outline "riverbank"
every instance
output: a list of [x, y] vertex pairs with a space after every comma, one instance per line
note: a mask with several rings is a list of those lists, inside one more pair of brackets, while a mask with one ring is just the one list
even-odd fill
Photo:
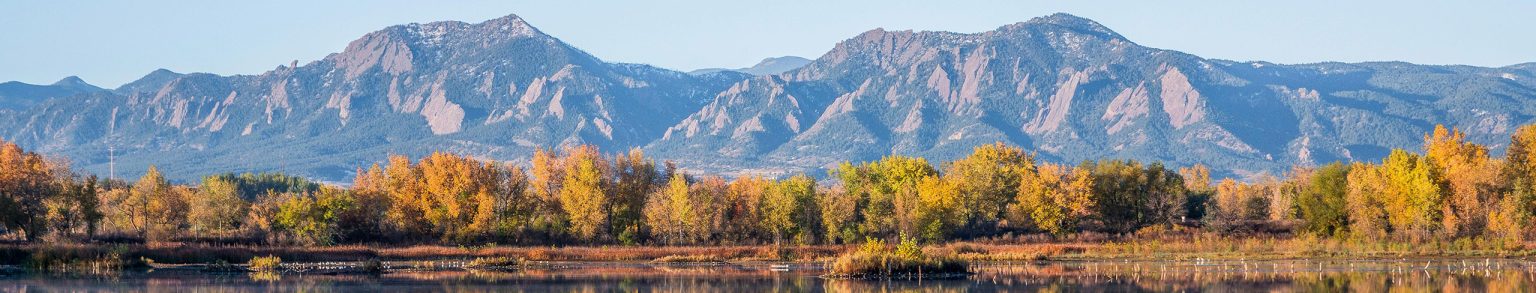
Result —
[[[464, 247], [444, 246], [417, 246], [395, 247], [354, 245], [323, 247], [224, 245], [173, 243], [136, 244], [35, 244], [0, 244], [0, 264], [31, 268], [82, 266], [130, 266], [144, 264], [192, 264], [245, 263], [254, 257], [275, 256], [289, 262], [416, 261], [472, 260], [478, 258], [504, 258], [538, 262], [634, 262], [679, 263], [832, 262], [835, 256], [858, 249], [851, 245], [769, 246], [621, 246], [531, 247], [485, 246]], [[1196, 260], [1362, 259], [1447, 258], [1501, 258], [1536, 259], [1531, 243], [1512, 244], [1470, 240], [1426, 243], [1374, 242], [1300, 237], [1296, 238], [1197, 238], [1173, 241], [1163, 240], [1141, 240], [1089, 243], [1008, 243], [962, 242], [923, 246], [926, 255], [943, 256], [973, 262], [1132, 260]]]

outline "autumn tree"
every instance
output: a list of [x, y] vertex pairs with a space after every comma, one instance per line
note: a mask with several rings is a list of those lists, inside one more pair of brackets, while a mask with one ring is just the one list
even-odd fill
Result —
[[761, 177], [753, 176], [742, 176], [730, 181], [727, 185], [720, 213], [723, 218], [722, 238], [737, 244], [743, 244], [756, 239], [762, 239], [766, 234], [760, 232], [759, 225], [761, 221], [761, 205], [767, 188], [772, 182]]
[[962, 198], [960, 213], [967, 217], [967, 224], [974, 229], [990, 227], [1004, 216], [1005, 208], [1015, 197], [1018, 191], [1021, 178], [1035, 172], [1035, 163], [1033, 157], [1022, 150], [999, 142], [976, 147], [970, 155], [947, 164], [943, 175], [955, 184], [956, 189]]
[[392, 233], [406, 237], [419, 237], [428, 235], [431, 226], [421, 208], [422, 203], [430, 201], [426, 197], [427, 193], [420, 179], [424, 176], [420, 169], [413, 167], [409, 157], [401, 155], [391, 155], [388, 159], [388, 165], [383, 169], [384, 179], [383, 186], [386, 194], [389, 198], [389, 209], [386, 213], [386, 221]]
[[647, 208], [647, 199], [652, 192], [660, 188], [662, 182], [668, 180], [658, 171], [654, 161], [646, 157], [637, 147], [625, 154], [613, 156], [613, 173], [612, 186], [609, 190], [612, 203], [607, 206], [611, 225], [608, 229], [617, 233], [618, 240], [623, 243], [634, 244], [639, 240], [642, 225], [645, 221], [644, 209]]
[[1091, 215], [1095, 205], [1092, 193], [1093, 184], [1091, 174], [1085, 169], [1074, 169], [1066, 166], [1051, 164], [1040, 165], [1037, 172], [1020, 177], [1019, 190], [1009, 210], [1009, 222], [1026, 223], [1033, 227], [1059, 236], [1072, 232], [1078, 221]]
[[133, 185], [129, 204], [142, 205], [142, 209], [133, 210], [141, 214], [127, 216], [135, 219], [136, 224], [142, 225], [136, 232], [150, 240], [166, 240], [178, 235], [186, 224], [189, 207], [187, 200], [192, 192], [189, 188], [171, 185], [155, 166], [150, 166], [144, 175]]
[[1500, 179], [1506, 186], [1507, 193], [1497, 204], [1494, 211], [1489, 213], [1489, 232], [1500, 238], [1517, 241], [1523, 240], [1531, 231], [1530, 221], [1536, 213], [1536, 123], [1519, 127], [1511, 136], [1510, 142], [1500, 168]]
[[[390, 219], [394, 203], [390, 194], [389, 179], [381, 166], [375, 164], [366, 169], [356, 169], [357, 174], [354, 178], [352, 190], [352, 195], [355, 199], [355, 210], [340, 220], [350, 225], [343, 226], [339, 233], [342, 240], [361, 240], [365, 239], [382, 240], [400, 236], [392, 234], [397, 226], [386, 223]], [[265, 214], [265, 219], [275, 219], [275, 207], [271, 207]], [[251, 215], [258, 215], [257, 208], [263, 206], [259, 199], [252, 207]], [[275, 193], [274, 189], [263, 194]]]
[[917, 203], [917, 184], [925, 177], [938, 175], [937, 171], [925, 159], [901, 156], [889, 156], [879, 161], [861, 164], [857, 166], [845, 162], [830, 173], [840, 179], [846, 192], [864, 203], [861, 210], [863, 220], [859, 229], [868, 236], [891, 238], [896, 236], [896, 232], [903, 226], [914, 222], [911, 212]]
[[1191, 219], [1201, 219], [1205, 217], [1207, 212], [1205, 209], [1207, 202], [1214, 194], [1216, 190], [1212, 182], [1209, 169], [1204, 164], [1198, 164], [1188, 167], [1181, 168], [1177, 171], [1184, 180], [1187, 198], [1184, 208]]
[[560, 205], [569, 219], [571, 233], [578, 238], [593, 241], [599, 240], [606, 235], [604, 229], [608, 227], [610, 198], [606, 187], [610, 185], [606, 182], [608, 164], [602, 159], [595, 147], [584, 146], [568, 149], [563, 168], [565, 171], [558, 197]]
[[1259, 224], [1269, 219], [1269, 207], [1271, 190], [1275, 187], [1271, 184], [1251, 184], [1241, 183], [1231, 179], [1224, 179], [1216, 188], [1215, 196], [1207, 203], [1206, 208], [1207, 213], [1204, 219], [1211, 228], [1223, 233], [1241, 232], [1250, 230]]
[[857, 243], [864, 240], [866, 234], [863, 227], [864, 215], [862, 211], [868, 204], [868, 198], [864, 192], [849, 192], [846, 185], [834, 187], [819, 193], [820, 214], [825, 235], [821, 236], [828, 242], [848, 244]]
[[725, 238], [722, 234], [728, 227], [728, 218], [726, 212], [728, 208], [728, 185], [723, 178], [716, 176], [704, 176], [690, 184], [689, 199], [693, 213], [692, 220], [695, 224], [691, 226], [696, 232], [693, 242], [701, 244]]
[[528, 225], [533, 232], [549, 237], [566, 233], [569, 220], [560, 204], [559, 196], [562, 183], [565, 177], [564, 165], [553, 151], [541, 148], [536, 150], [530, 161], [529, 178], [527, 192], [531, 199], [530, 204], [534, 216]]
[[779, 244], [791, 239], [794, 243], [805, 244], [814, 243], [819, 231], [818, 213], [820, 209], [816, 202], [816, 184], [814, 180], [802, 174], [775, 183], [770, 186], [761, 205], [762, 227], [772, 235], [774, 244]]
[[698, 244], [706, 242], [726, 228], [724, 206], [728, 191], [724, 180], [718, 177], [707, 177], [691, 183], [687, 176], [681, 173], [674, 173], [666, 188], [653, 192], [646, 207], [646, 217], [654, 235], [663, 243], [676, 244]]
[[1350, 212], [1348, 229], [1355, 238], [1362, 239], [1379, 239], [1387, 236], [1390, 229], [1390, 223], [1386, 206], [1388, 188], [1388, 180], [1380, 167], [1372, 164], [1355, 162], [1351, 164], [1347, 177], [1346, 209]]
[[1446, 189], [1441, 191], [1444, 195], [1444, 204], [1441, 211], [1443, 228], [1445, 233], [1452, 236], [1474, 236], [1482, 234], [1487, 224], [1487, 217], [1500, 199], [1504, 189], [1504, 183], [1499, 176], [1500, 166], [1490, 158], [1485, 147], [1465, 141], [1464, 135], [1456, 129], [1449, 130], [1442, 125], [1437, 125], [1433, 133], [1425, 136], [1425, 156], [1437, 170], [1436, 174], [1442, 174]]
[[1416, 241], [1429, 239], [1442, 227], [1441, 219], [1443, 198], [1441, 192], [1442, 183], [1436, 167], [1426, 158], [1396, 148], [1378, 167], [1357, 163], [1349, 173], [1350, 192], [1347, 198], [1351, 216], [1351, 231], [1362, 237], [1377, 237], [1389, 234]]
[[911, 226], [912, 230], [902, 231], [907, 235], [915, 235], [931, 241], [941, 241], [958, 232], [967, 220], [963, 203], [964, 199], [959, 184], [953, 180], [934, 175], [922, 178], [916, 189], [918, 196], [916, 206], [911, 216], [915, 223]]
[[1496, 239], [1501, 239], [1515, 243], [1519, 243], [1525, 240], [1530, 228], [1529, 223], [1534, 219], [1531, 209], [1531, 203], [1536, 200], [1536, 191], [1531, 190], [1530, 184], [1521, 184], [1517, 183], [1510, 192], [1492, 207], [1487, 217], [1487, 232]]
[[645, 208], [645, 214], [653, 235], [665, 243], [678, 244], [690, 240], [696, 235], [695, 220], [693, 203], [690, 199], [690, 192], [686, 176], [679, 173], [673, 175], [666, 188], [652, 193]]
[[188, 220], [192, 232], [202, 235], [223, 235], [240, 227], [250, 204], [244, 200], [235, 183], [228, 180], [215, 177], [205, 177], [202, 185], [197, 191], [196, 195], [188, 199], [189, 203]]
[[442, 152], [435, 152], [421, 160], [415, 167], [421, 176], [415, 184], [420, 187], [423, 194], [411, 202], [397, 202], [397, 204], [406, 205], [416, 214], [421, 214], [431, 233], [445, 240], [465, 240], [489, 231], [490, 221], [495, 217], [496, 199], [503, 191], [497, 186], [501, 171], [493, 165]]
[[1096, 162], [1087, 162], [1078, 168], [1090, 170], [1093, 183], [1093, 201], [1097, 208], [1095, 213], [1104, 227], [1115, 232], [1131, 232], [1145, 226], [1157, 224], [1171, 225], [1186, 218], [1183, 206], [1185, 202], [1184, 185], [1179, 175], [1157, 163], [1146, 165], [1135, 161], [1119, 160], [1108, 160]]
[[40, 155], [22, 150], [19, 146], [0, 140], [0, 228], [12, 231], [21, 231], [24, 238], [29, 240], [46, 232], [45, 216], [47, 211], [44, 200], [59, 192], [59, 187], [54, 180], [54, 172], [45, 159]]

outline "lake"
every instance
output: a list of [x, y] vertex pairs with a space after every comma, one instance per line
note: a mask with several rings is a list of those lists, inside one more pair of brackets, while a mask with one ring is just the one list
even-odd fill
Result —
[[944, 280], [830, 280], [817, 277], [825, 270], [818, 264], [795, 264], [786, 269], [768, 264], [719, 264], [657, 265], [641, 263], [555, 263], [509, 272], [448, 270], [438, 271], [396, 271], [378, 275], [321, 275], [290, 272], [281, 274], [209, 273], [192, 270], [158, 270], [125, 272], [109, 275], [60, 275], [16, 274], [0, 276], [0, 292], [162, 291], [239, 292], [299, 291], [308, 292], [491, 292], [520, 291], [542, 292], [681, 291], [726, 292], [819, 292], [917, 291], [1038, 292], [1078, 291], [1143, 292], [1222, 291], [1239, 292], [1318, 292], [1351, 291], [1380, 292], [1393, 290], [1499, 292], [1516, 291], [1536, 287], [1536, 263], [1519, 260], [1470, 259], [1396, 260], [1166, 261], [1067, 261], [978, 264], [971, 266], [976, 274], [966, 279]]

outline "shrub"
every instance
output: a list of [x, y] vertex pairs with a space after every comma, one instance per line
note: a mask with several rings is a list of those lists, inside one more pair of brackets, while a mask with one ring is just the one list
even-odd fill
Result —
[[375, 274], [382, 273], [385, 268], [382, 262], [377, 258], [372, 258], [362, 262], [358, 267], [359, 270], [366, 273], [371, 273]]
[[275, 271], [281, 268], [282, 260], [280, 257], [270, 255], [263, 257], [254, 257], [247, 263], [250, 270], [257, 271]]
[[468, 268], [507, 268], [520, 266], [523, 261], [520, 259], [508, 257], [477, 257], [465, 266]]

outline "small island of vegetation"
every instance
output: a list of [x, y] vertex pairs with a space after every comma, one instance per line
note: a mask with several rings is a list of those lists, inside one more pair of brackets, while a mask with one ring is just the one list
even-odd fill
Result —
[[838, 257], [833, 261], [826, 277], [844, 279], [940, 279], [964, 277], [971, 274], [967, 262], [951, 257], [937, 257], [925, 255], [915, 239], [902, 235], [901, 242], [893, 248], [887, 246], [883, 240], [871, 238], [856, 250]]

